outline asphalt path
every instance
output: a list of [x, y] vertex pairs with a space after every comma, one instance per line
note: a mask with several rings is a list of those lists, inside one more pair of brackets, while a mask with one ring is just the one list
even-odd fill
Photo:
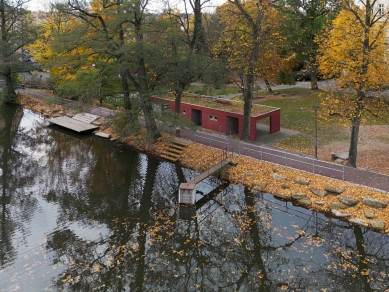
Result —
[[[382, 191], [389, 192], [389, 176], [375, 172], [336, 164], [318, 160], [311, 157], [284, 151], [274, 148], [267, 147], [245, 142], [215, 133], [210, 133], [196, 132], [186, 129], [180, 129], [180, 136], [198, 143], [221, 149], [225, 149], [229, 151], [257, 159], [281, 165], [327, 177], [349, 182], [365, 186]], [[95, 107], [93, 106], [88, 109], [90, 113], [103, 117], [108, 117], [113, 116], [114, 111], [101, 107]], [[28, 94], [41, 99], [54, 96], [43, 92], [29, 89], [19, 89], [19, 92]]]

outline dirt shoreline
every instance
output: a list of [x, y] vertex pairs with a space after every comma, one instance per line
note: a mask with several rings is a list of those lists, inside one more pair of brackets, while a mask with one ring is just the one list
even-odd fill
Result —
[[[379, 208], [366, 205], [363, 201], [369, 198], [389, 205], [389, 195], [364, 187], [312, 174], [242, 156], [234, 156], [231, 160], [233, 165], [223, 172], [223, 178], [233, 184], [240, 184], [245, 186], [253, 192], [263, 191], [271, 194], [279, 199], [289, 201], [306, 208], [327, 214], [333, 217], [384, 233], [389, 233], [389, 207]], [[158, 142], [150, 146], [145, 143], [142, 136], [119, 138], [108, 124], [102, 121], [101, 131], [109, 134], [122, 143], [136, 150], [162, 159], [161, 154], [168, 148], [170, 143], [174, 140], [173, 136], [165, 133]], [[184, 167], [193, 169], [200, 172], [205, 169], [198, 169], [198, 161], [205, 161], [214, 154], [222, 152], [220, 150], [192, 142], [180, 156], [177, 163]], [[60, 110], [65, 114], [69, 112], [57, 105], [49, 106], [41, 100], [27, 96], [21, 96], [20, 101], [22, 106], [39, 113], [51, 114]], [[323, 191], [330, 188], [337, 190], [345, 189], [340, 195], [333, 192], [328, 192], [322, 197], [314, 194], [312, 190]], [[352, 207], [345, 204], [343, 198], [356, 200], [357, 204]], [[209, 167], [217, 161], [208, 161]]]

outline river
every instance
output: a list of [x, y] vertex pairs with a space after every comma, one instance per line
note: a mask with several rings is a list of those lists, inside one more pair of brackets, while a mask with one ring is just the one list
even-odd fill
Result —
[[198, 184], [197, 205], [190, 207], [178, 206], [177, 192], [178, 184], [190, 178], [192, 171], [116, 145], [110, 141], [90, 135], [79, 135], [47, 125], [44, 119], [33, 112], [16, 107], [0, 106], [0, 167], [1, 205], [0, 228], [0, 291], [384, 291], [389, 288], [389, 237], [276, 199], [265, 193], [251, 193], [240, 185], [232, 185], [215, 178], [210, 178]]

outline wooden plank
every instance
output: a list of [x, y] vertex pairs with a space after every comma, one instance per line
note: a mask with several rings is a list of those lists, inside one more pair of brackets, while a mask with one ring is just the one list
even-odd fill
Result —
[[229, 164], [230, 162], [230, 161], [226, 159], [213, 166], [206, 171], [200, 174], [190, 181], [189, 180], [188, 184], [196, 184], [200, 182], [217, 171]]
[[99, 117], [100, 116], [96, 115], [88, 113], [80, 113], [76, 115], [72, 118], [78, 121], [90, 124], [91, 123], [98, 119]]
[[48, 122], [59, 126], [67, 128], [80, 133], [94, 130], [98, 128], [98, 126], [77, 121], [77, 120], [68, 117], [62, 116], [63, 117], [58, 117], [49, 119]]
[[99, 132], [95, 133], [95, 135], [103, 138], [109, 139], [110, 137], [110, 135], [102, 132]]

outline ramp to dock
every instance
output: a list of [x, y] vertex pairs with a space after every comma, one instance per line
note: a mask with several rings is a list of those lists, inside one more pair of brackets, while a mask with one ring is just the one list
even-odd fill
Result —
[[194, 178], [187, 183], [189, 184], [196, 184], [200, 182], [206, 178], [224, 167], [230, 163], [230, 161], [226, 159], [214, 165], [206, 171], [201, 173]]
[[60, 117], [52, 118], [47, 121], [51, 124], [54, 124], [59, 126], [64, 127], [77, 132], [80, 133], [91, 131], [92, 131], [99, 128], [98, 126], [90, 124], [84, 123], [86, 122], [81, 122], [75, 119], [63, 116]]
[[200, 182], [211, 175], [215, 172], [221, 169], [227, 165], [230, 164], [230, 160], [225, 159], [220, 162], [214, 165], [206, 171], [200, 174], [193, 179], [186, 183], [181, 183], [179, 187], [179, 203], [182, 204], [195, 204], [196, 186], [196, 184]]
[[[212, 154], [212, 161], [219, 161], [205, 171], [201, 173], [186, 183], [181, 183], [179, 187], [179, 196], [178, 200], [179, 204], [195, 204], [196, 188], [196, 184], [200, 182], [214, 173], [219, 170], [231, 163], [231, 161], [227, 159], [234, 154], [232, 153], [229, 154], [226, 148], [220, 153], [216, 154]], [[210, 162], [206, 162], [207, 164]]]

